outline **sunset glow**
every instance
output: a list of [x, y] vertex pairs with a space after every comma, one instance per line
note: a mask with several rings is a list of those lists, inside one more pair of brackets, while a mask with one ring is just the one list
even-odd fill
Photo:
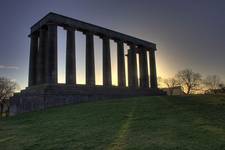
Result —
[[[0, 29], [2, 34], [0, 48], [1, 53], [0, 58], [0, 75], [8, 77], [17, 81], [22, 89], [27, 87], [28, 79], [28, 63], [29, 61], [30, 39], [26, 36], [30, 34], [30, 27], [40, 18], [51, 11], [84, 21], [139, 38], [151, 42], [156, 43], [158, 49], [156, 53], [157, 71], [158, 76], [165, 78], [174, 76], [176, 72], [185, 68], [190, 68], [197, 72], [202, 73], [204, 76], [213, 74], [217, 74], [225, 81], [225, 72], [224, 68], [225, 62], [225, 51], [223, 50], [225, 46], [224, 23], [224, 2], [215, 3], [212, 1], [199, 1], [194, 3], [190, 1], [181, 1], [175, 0], [161, 3], [156, 1], [129, 2], [113, 1], [100, 3], [104, 6], [99, 9], [98, 3], [91, 1], [87, 2], [78, 0], [78, 1], [64, 2], [57, 0], [53, 3], [49, 1], [43, 1], [41, 0], [36, 2], [26, 1], [26, 3], [20, 2], [13, 2], [19, 4], [11, 4], [12, 2], [4, 2], [1, 4], [0, 15], [5, 20]], [[77, 77], [77, 82], [81, 84], [85, 84], [85, 38], [84, 34], [80, 32], [76, 32], [76, 55]], [[65, 48], [66, 34], [64, 28], [58, 28], [58, 80], [61, 84], [65, 82]], [[102, 42], [99, 37], [95, 37], [95, 52], [96, 84], [102, 84]], [[113, 85], [117, 85], [117, 74], [116, 45], [114, 41], [110, 41], [111, 47], [112, 80]], [[128, 46], [125, 44], [125, 55], [127, 52]]]

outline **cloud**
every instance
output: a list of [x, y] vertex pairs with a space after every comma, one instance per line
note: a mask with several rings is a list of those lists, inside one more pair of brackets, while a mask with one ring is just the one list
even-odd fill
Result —
[[20, 68], [18, 66], [8, 65], [0, 65], [0, 69], [7, 69], [18, 70]]

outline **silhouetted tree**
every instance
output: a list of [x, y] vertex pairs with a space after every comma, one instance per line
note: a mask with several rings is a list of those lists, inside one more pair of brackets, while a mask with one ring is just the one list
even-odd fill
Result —
[[0, 117], [2, 117], [3, 113], [3, 111], [4, 105], [8, 107], [6, 108], [9, 108], [8, 103], [9, 103], [8, 101], [11, 96], [12, 96], [15, 91], [17, 87], [17, 84], [13, 81], [4, 77], [0, 77], [0, 109], [1, 109], [0, 113]]
[[180, 84], [177, 79], [173, 78], [166, 78], [168, 79], [164, 79], [164, 81], [163, 81], [166, 86], [167, 86], [171, 96], [172, 94], [173, 96], [174, 88], [176, 87], [180, 85]]
[[202, 79], [201, 78], [201, 74], [193, 72], [191, 69], [187, 69], [179, 71], [176, 75], [176, 77], [179, 82], [183, 87], [186, 91], [186, 94], [189, 94], [198, 90], [199, 90], [199, 88], [201, 84]]
[[225, 88], [225, 87], [224, 83], [220, 83], [222, 84], [219, 84], [219, 88], [221, 89]]
[[225, 84], [223, 83], [219, 85], [220, 89], [221, 89], [221, 93], [225, 93]]
[[217, 75], [211, 75], [207, 76], [204, 80], [203, 83], [208, 91], [210, 91], [214, 93], [215, 94], [216, 94], [216, 90], [221, 89], [223, 88], [219, 87], [223, 84], [221, 78]]

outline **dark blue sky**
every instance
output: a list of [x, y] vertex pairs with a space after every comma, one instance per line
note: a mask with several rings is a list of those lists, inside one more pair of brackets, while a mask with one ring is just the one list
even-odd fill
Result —
[[[0, 6], [0, 16], [1, 20], [0, 37], [0, 76], [6, 76], [15, 80], [20, 84], [22, 88], [26, 86], [28, 74], [29, 40], [28, 35], [30, 31], [30, 27], [37, 21], [51, 11], [108, 28], [149, 41], [155, 42], [158, 47], [157, 56], [158, 76], [167, 77], [173, 76], [179, 70], [186, 68], [190, 68], [205, 75], [218, 74], [225, 80], [225, 58], [225, 1], [221, 0], [135, 0], [113, 0], [109, 1], [105, 0], [42, 0], [35, 1], [29, 0], [2, 0]], [[77, 42], [78, 72], [78, 79], [82, 83], [84, 79], [84, 39], [78, 32]], [[60, 82], [64, 82], [65, 40], [65, 34], [63, 30], [59, 28], [59, 77]], [[97, 80], [101, 81], [101, 50], [100, 52], [101, 45], [96, 37], [96, 58]], [[112, 42], [112, 61], [114, 69], [113, 74], [114, 83], [116, 83], [116, 75], [115, 44]]]

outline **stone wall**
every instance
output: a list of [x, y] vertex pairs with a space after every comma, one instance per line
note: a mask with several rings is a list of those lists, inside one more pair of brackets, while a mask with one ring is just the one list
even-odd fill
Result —
[[83, 102], [99, 100], [103, 99], [122, 98], [138, 96], [166, 95], [162, 91], [150, 89], [132, 89], [128, 88], [108, 87], [104, 87], [100, 86], [90, 87], [79, 85], [50, 85], [52, 86], [46, 85], [42, 85], [44, 86], [38, 86], [30, 87], [20, 93], [16, 94], [11, 98], [10, 109], [10, 115], [15, 115], [19, 113], [28, 112], [46, 109], [46, 108], [60, 106], [70, 104], [74, 104]]

